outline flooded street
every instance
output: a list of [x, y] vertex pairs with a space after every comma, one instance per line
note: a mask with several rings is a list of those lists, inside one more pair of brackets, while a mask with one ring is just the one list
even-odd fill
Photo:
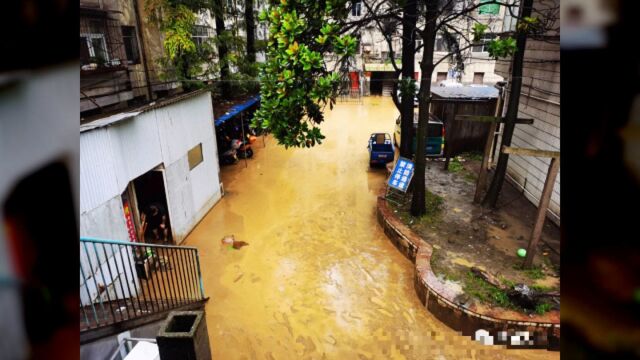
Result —
[[[372, 132], [387, 132], [392, 136], [397, 113], [390, 98], [366, 97], [362, 105], [338, 104], [333, 111], [327, 111], [322, 130], [326, 137], [324, 144], [310, 149], [286, 149], [268, 137], [264, 148], [262, 137], [255, 142], [256, 153], [245, 169], [245, 161], [222, 169], [222, 180], [226, 194], [189, 236], [184, 244], [199, 247], [205, 294], [211, 298], [206, 307], [208, 328], [213, 358], [219, 359], [559, 359], [559, 354], [542, 350], [509, 350], [496, 346], [482, 346], [448, 328], [423, 308], [416, 295], [413, 285], [413, 265], [396, 250], [378, 225], [375, 216], [376, 196], [385, 179], [384, 169], [370, 170], [368, 164], [367, 140]], [[221, 247], [221, 237], [232, 234], [250, 244], [238, 250]]]

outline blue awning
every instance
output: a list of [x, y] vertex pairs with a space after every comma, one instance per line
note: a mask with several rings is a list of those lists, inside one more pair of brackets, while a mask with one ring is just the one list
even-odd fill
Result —
[[229, 111], [219, 118], [215, 120], [214, 125], [218, 126], [222, 124], [229, 119], [230, 119], [248, 108], [261, 100], [259, 95], [252, 98], [246, 102], [241, 104], [234, 105]]

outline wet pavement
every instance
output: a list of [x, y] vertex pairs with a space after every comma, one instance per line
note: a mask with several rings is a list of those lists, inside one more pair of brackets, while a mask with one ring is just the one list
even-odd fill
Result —
[[[223, 168], [222, 177], [226, 194], [188, 237], [185, 244], [199, 248], [206, 295], [211, 297], [206, 307], [208, 328], [213, 358], [218, 359], [559, 359], [559, 354], [542, 350], [510, 350], [496, 346], [482, 346], [448, 328], [423, 308], [416, 295], [413, 285], [413, 265], [396, 250], [381, 230], [375, 218], [376, 195], [385, 179], [385, 169], [370, 170], [368, 164], [367, 140], [372, 132], [393, 132], [397, 112], [390, 98], [370, 97], [362, 105], [340, 104], [327, 113], [322, 129], [327, 138], [322, 145], [309, 149], [285, 149], [273, 139], [257, 139], [254, 158]], [[250, 244], [238, 250], [223, 247], [220, 239], [229, 234]]]

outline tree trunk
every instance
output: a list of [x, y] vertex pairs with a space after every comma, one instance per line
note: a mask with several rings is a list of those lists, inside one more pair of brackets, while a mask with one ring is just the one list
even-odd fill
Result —
[[[518, 31], [516, 39], [517, 49], [513, 58], [509, 99], [501, 145], [504, 146], [510, 146], [514, 131], [518, 112], [522, 81], [523, 64], [527, 35], [525, 31]], [[488, 191], [482, 203], [483, 206], [495, 207], [505, 178], [509, 155], [500, 152], [494, 176], [491, 183]], [[524, 0], [522, 10], [520, 15], [520, 19], [530, 16], [532, 11], [532, 0]], [[518, 24], [522, 23], [519, 19]]]
[[245, 20], [246, 38], [247, 60], [249, 63], [253, 63], [256, 61], [255, 38], [255, 31], [254, 8], [254, 0], [245, 0]]
[[[402, 24], [403, 28], [402, 45], [402, 78], [407, 79], [413, 79], [415, 70], [414, 64], [415, 56], [415, 34], [417, 6], [416, 0], [407, 0], [403, 8], [403, 15]], [[413, 158], [412, 141], [413, 137], [414, 99], [413, 95], [409, 97], [405, 95], [401, 101], [401, 126], [400, 155], [409, 159]]]
[[437, 6], [438, 0], [429, 0], [425, 2], [427, 6], [426, 13], [426, 24], [424, 30], [421, 35], [424, 43], [423, 55], [421, 65], [421, 82], [419, 96], [419, 118], [417, 136], [417, 144], [415, 160], [415, 172], [413, 180], [414, 186], [411, 208], [411, 214], [414, 216], [421, 216], [426, 213], [425, 192], [425, 180], [426, 156], [425, 152], [426, 140], [426, 134], [429, 116], [429, 107], [431, 99], [430, 89], [431, 85], [431, 77], [435, 67], [433, 63], [433, 56], [436, 33], [436, 22], [438, 14]]
[[401, 112], [402, 110], [402, 106], [400, 101], [398, 98], [397, 94], [399, 87], [399, 81], [398, 77], [401, 73], [397, 71], [395, 72], [394, 73], [394, 84], [393, 89], [391, 95], [392, 100], [397, 109]]
[[[218, 50], [218, 59], [220, 66], [220, 70], [221, 90], [223, 98], [229, 95], [229, 85], [228, 81], [229, 75], [229, 66], [225, 59], [228, 53], [228, 48], [225, 41], [219, 41]], [[222, 0], [215, 0], [214, 11], [213, 10], [216, 28], [216, 33], [219, 38], [222, 37], [225, 31], [224, 16], [224, 4]]]

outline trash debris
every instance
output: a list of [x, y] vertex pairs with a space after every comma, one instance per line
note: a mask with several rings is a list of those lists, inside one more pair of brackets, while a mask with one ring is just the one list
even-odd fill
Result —
[[536, 308], [537, 302], [537, 298], [536, 293], [532, 290], [525, 284], [515, 284], [512, 290], [508, 291], [507, 295], [513, 302], [519, 305], [523, 308], [532, 310]]
[[234, 235], [228, 235], [224, 237], [223, 237], [221, 241], [221, 244], [231, 246], [228, 248], [232, 248], [237, 250], [245, 246], [249, 245], [247, 242], [234, 240], [235, 239]]

